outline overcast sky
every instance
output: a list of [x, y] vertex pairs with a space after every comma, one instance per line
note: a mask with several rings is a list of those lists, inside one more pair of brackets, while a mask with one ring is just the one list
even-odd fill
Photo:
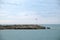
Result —
[[0, 24], [60, 24], [60, 1], [58, 0], [0, 0]]

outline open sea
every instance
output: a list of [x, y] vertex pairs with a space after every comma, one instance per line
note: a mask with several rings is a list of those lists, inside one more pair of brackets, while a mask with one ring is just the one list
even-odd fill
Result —
[[32, 30], [0, 30], [0, 40], [60, 40], [60, 24], [40, 24], [41, 26], [50, 27], [52, 29], [44, 29]]

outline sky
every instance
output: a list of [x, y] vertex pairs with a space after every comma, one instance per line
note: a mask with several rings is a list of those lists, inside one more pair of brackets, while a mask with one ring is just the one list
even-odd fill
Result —
[[60, 24], [60, 0], [0, 0], [0, 24]]

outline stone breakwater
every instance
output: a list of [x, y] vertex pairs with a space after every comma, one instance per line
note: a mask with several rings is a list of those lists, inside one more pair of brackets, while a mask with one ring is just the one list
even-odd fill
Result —
[[0, 29], [50, 29], [48, 26], [47, 28], [39, 25], [38, 25], [0, 25]]

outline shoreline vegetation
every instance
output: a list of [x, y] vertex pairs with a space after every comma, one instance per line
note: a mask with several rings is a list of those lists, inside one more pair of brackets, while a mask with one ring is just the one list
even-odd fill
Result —
[[50, 29], [50, 27], [46, 27], [48, 28], [38, 25], [32, 25], [34, 24], [30, 25], [0, 25], [0, 29]]

